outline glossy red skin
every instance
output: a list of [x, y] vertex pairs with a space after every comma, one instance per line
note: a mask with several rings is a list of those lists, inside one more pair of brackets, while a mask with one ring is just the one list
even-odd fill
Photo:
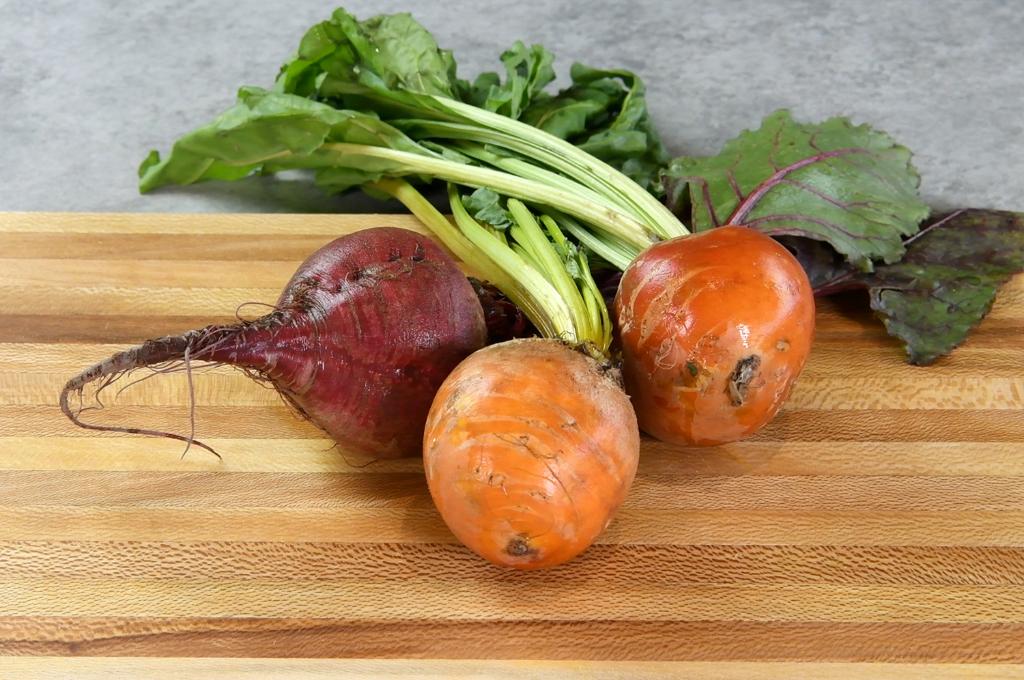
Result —
[[211, 352], [212, 359], [251, 368], [267, 375], [287, 398], [347, 451], [380, 458], [419, 455], [423, 428], [433, 397], [443, 381], [460, 361], [486, 343], [486, 329], [482, 309], [473, 288], [451, 257], [429, 238], [405, 229], [383, 227], [356, 232], [333, 241], [309, 257], [297, 270], [282, 294], [277, 307], [285, 318], [269, 329], [252, 333], [234, 347]]
[[616, 296], [615, 309], [623, 357], [623, 373], [627, 393], [631, 395], [641, 429], [663, 441], [693, 445], [715, 445], [750, 437], [773, 418], [788, 397], [810, 351], [814, 330], [815, 299], [805, 272], [789, 251], [765, 234], [740, 226], [728, 226], [658, 243], [640, 255], [625, 271]]

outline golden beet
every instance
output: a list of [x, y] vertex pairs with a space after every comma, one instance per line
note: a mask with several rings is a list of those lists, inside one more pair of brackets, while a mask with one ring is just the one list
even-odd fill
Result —
[[430, 410], [424, 436], [424, 462], [429, 489], [440, 513], [459, 541], [492, 563], [519, 569], [536, 569], [562, 564], [585, 550], [607, 526], [632, 484], [639, 456], [639, 432], [631, 404], [615, 378], [599, 362], [553, 339], [524, 339], [489, 346], [465, 359], [443, 383]]
[[739, 226], [729, 226], [661, 242], [644, 251], [624, 272], [614, 303], [623, 355], [623, 373], [627, 393], [631, 396], [641, 429], [663, 441], [683, 444], [714, 445], [746, 438], [772, 420], [786, 399], [807, 358], [813, 338], [815, 306], [812, 288], [799, 262], [780, 243], [755, 230]]

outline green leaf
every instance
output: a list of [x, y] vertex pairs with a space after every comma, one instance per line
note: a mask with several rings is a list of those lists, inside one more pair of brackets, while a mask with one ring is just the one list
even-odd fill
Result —
[[651, 120], [646, 106], [645, 87], [641, 79], [629, 71], [595, 69], [578, 63], [573, 65], [571, 72], [573, 84], [552, 97], [538, 98], [521, 117], [523, 121], [558, 137], [570, 141], [583, 150], [608, 163], [651, 192], [660, 193], [659, 171], [668, 161], [669, 157]]
[[[655, 168], [667, 160], [647, 117], [642, 84], [625, 71], [596, 71], [576, 66], [575, 79], [611, 93], [602, 116], [589, 121], [591, 125], [572, 143], [516, 119], [527, 105], [552, 98], [542, 90], [553, 78], [552, 55], [539, 46], [527, 48], [520, 42], [502, 55], [508, 76], [503, 84], [496, 74], [485, 74], [472, 86], [457, 78], [451, 52], [439, 48], [431, 35], [407, 14], [380, 16], [361, 22], [343, 10], [337, 10], [329, 21], [321, 22], [306, 34], [293, 60], [282, 67], [274, 91], [298, 95], [345, 109], [370, 111], [416, 140], [448, 146], [451, 140], [490, 145], [498, 163], [491, 166], [536, 181], [535, 167], [560, 174], [602, 196], [603, 202], [631, 223], [619, 236], [630, 246], [689, 232], [645, 187], [654, 188]], [[628, 181], [631, 176], [644, 185]]]
[[858, 284], [868, 287], [871, 306], [882, 319], [889, 333], [904, 341], [910, 364], [927, 365], [956, 348], [989, 311], [999, 286], [1011, 276], [1024, 270], [1024, 213], [980, 210], [965, 210], [936, 221], [908, 243], [906, 255], [900, 263], [879, 266], [874, 273], [858, 275]]
[[746, 131], [726, 144], [719, 156], [678, 158], [673, 161], [664, 175], [671, 207], [678, 213], [688, 211], [693, 229], [704, 230], [730, 223], [744, 224], [773, 235], [791, 235], [824, 241], [857, 267], [868, 272], [874, 259], [893, 264], [904, 254], [903, 238], [914, 234], [929, 210], [916, 194], [920, 178], [911, 163], [911, 151], [895, 143], [888, 135], [864, 125], [854, 126], [846, 118], [833, 118], [814, 125], [796, 123], [788, 111], [782, 110], [768, 116], [758, 130]]
[[476, 190], [469, 196], [463, 198], [463, 204], [468, 212], [477, 220], [501, 231], [507, 230], [513, 223], [511, 216], [502, 203], [502, 197], [491, 189], [481, 188]]
[[520, 40], [500, 56], [508, 75], [502, 84], [498, 75], [490, 72], [479, 74], [467, 96], [466, 101], [487, 110], [502, 114], [511, 118], [518, 119], [526, 108], [556, 76], [552, 66], [554, 56], [540, 45], [534, 45], [528, 48]]
[[168, 156], [162, 160], [157, 152], [151, 152], [140, 168], [140, 190], [144, 192], [166, 184], [188, 184], [209, 179], [230, 180], [239, 179], [255, 172], [274, 172], [287, 169], [306, 168], [319, 170], [318, 183], [339, 191], [379, 178], [393, 167], [392, 161], [356, 157], [349, 163], [335, 155], [329, 157], [316, 152], [326, 143], [344, 143], [377, 146], [430, 156], [436, 155], [415, 143], [399, 131], [370, 114], [341, 110], [297, 96], [270, 92], [256, 88], [242, 88], [238, 103], [213, 121], [179, 139]]
[[282, 92], [302, 95], [358, 93], [364, 89], [400, 90], [454, 97], [459, 86], [455, 77], [455, 63], [450, 51], [441, 50], [431, 34], [407, 13], [376, 16], [361, 22], [340, 7], [331, 18], [312, 27], [303, 38], [295, 59], [283, 66], [277, 82]]

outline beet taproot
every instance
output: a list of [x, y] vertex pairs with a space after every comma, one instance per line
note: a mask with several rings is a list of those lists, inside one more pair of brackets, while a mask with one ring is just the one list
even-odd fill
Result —
[[232, 365], [271, 385], [299, 412], [350, 452], [380, 458], [416, 455], [421, 451], [422, 431], [433, 396], [445, 377], [461, 360], [485, 344], [487, 331], [482, 307], [469, 281], [448, 254], [426, 236], [400, 228], [380, 227], [339, 237], [310, 256], [294, 274], [271, 312], [257, 319], [230, 325], [216, 325], [152, 340], [110, 357], [69, 380], [60, 396], [60, 407], [71, 420], [84, 428], [168, 437], [210, 448], [188, 436], [145, 429], [84, 423], [69, 403], [71, 394], [81, 395], [85, 386], [98, 381], [101, 388], [126, 373], [142, 367], [174, 364], [188, 368], [196, 362]]

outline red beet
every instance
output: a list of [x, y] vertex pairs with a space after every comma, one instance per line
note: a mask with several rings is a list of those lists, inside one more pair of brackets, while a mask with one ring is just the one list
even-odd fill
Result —
[[69, 406], [69, 395], [100, 379], [100, 388], [135, 368], [173, 363], [209, 362], [237, 366], [257, 379], [269, 381], [298, 411], [350, 451], [376, 457], [394, 457], [420, 454], [423, 428], [434, 394], [450, 371], [464, 358], [485, 344], [486, 332], [483, 310], [469, 281], [449, 256], [427, 237], [399, 228], [374, 228], [338, 238], [309, 257], [293, 275], [274, 310], [261, 318], [232, 325], [212, 326], [150, 341], [102, 361], [68, 381], [59, 399], [62, 410], [76, 424], [91, 429], [164, 436], [192, 443], [192, 437], [150, 430], [86, 424]]

